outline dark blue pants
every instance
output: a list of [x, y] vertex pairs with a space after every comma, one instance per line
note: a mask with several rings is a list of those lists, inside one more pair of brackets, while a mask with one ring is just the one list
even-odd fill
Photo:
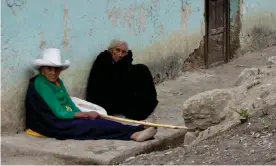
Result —
[[[71, 120], [71, 128], [67, 130], [62, 131], [59, 133], [57, 133], [57, 139], [67, 139], [65, 138], [80, 140], [88, 140], [107, 139], [128, 140], [130, 140], [131, 135], [136, 132], [141, 131], [145, 128], [142, 125], [138, 126], [124, 125], [124, 124], [113, 121], [103, 119], [87, 120], [75, 119], [77, 120]], [[68, 121], [59, 121], [57, 124], [59, 129], [60, 128], [69, 127], [68, 125]]]

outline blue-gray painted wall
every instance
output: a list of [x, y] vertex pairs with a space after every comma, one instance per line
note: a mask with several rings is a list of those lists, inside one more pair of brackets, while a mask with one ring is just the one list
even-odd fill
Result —
[[[61, 48], [64, 59], [70, 59], [72, 66], [62, 74], [62, 76], [71, 95], [83, 98], [86, 85], [87, 76], [93, 61], [98, 53], [104, 50], [112, 38], [120, 38], [127, 41], [134, 54], [135, 63], [144, 63], [148, 65], [153, 75], [158, 75], [164, 79], [169, 73], [176, 75], [180, 71], [186, 58], [199, 46], [205, 33], [204, 10], [204, 0], [1, 0], [1, 7], [1, 95], [2, 131], [17, 131], [23, 128], [24, 116], [24, 100], [28, 79], [34, 74], [30, 66], [33, 59], [40, 57], [40, 51], [45, 48], [52, 47]], [[245, 35], [250, 33], [255, 25], [268, 27], [272, 30], [275, 30], [274, 8], [276, 1], [272, 0], [262, 0], [262, 4], [257, 0], [231, 0], [231, 18], [234, 18], [240, 6], [243, 10], [241, 20], [242, 25], [241, 40], [244, 41]], [[245, 48], [250, 45], [250, 41], [240, 44]], [[260, 22], [265, 16], [269, 17], [269, 22]]]
[[126, 40], [134, 53], [135, 59], [135, 63], [144, 63], [149, 65], [153, 74], [162, 73], [167, 70], [165, 59], [176, 54], [181, 54], [181, 58], [174, 61], [183, 61], [194, 49], [198, 47], [204, 33], [203, 29], [204, 19], [204, 0], [93, 0], [1, 0], [2, 26], [2, 55], [1, 70], [2, 68], [1, 85], [2, 103], [2, 123], [3, 129], [14, 130], [21, 129], [24, 118], [24, 98], [28, 80], [33, 74], [30, 66], [32, 61], [40, 56], [40, 51], [45, 48], [52, 47], [60, 48], [64, 59], [70, 59], [72, 66], [62, 74], [62, 76], [71, 95], [83, 97], [86, 84], [87, 76], [93, 61], [98, 54], [106, 48], [111, 39], [116, 38], [120, 38]]

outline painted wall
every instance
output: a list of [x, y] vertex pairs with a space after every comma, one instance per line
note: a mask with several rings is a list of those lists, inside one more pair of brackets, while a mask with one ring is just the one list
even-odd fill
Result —
[[12, 133], [22, 130], [24, 122], [24, 100], [29, 78], [35, 74], [30, 67], [31, 61], [40, 56], [41, 49], [51, 47], [61, 48], [64, 59], [70, 59], [72, 65], [62, 76], [66, 84], [71, 95], [83, 97], [86, 85], [87, 76], [93, 61], [99, 52], [104, 50], [112, 38], [118, 37], [127, 41], [134, 53], [136, 63], [144, 63], [149, 66], [157, 82], [159, 82], [169, 77], [177, 75], [182, 69], [183, 64], [188, 55], [198, 48], [204, 34], [204, 0], [96, 0], [1, 0], [2, 25], [1, 46], [2, 55], [1, 60], [1, 95], [2, 131]]
[[230, 57], [233, 58], [236, 54], [237, 51], [240, 47], [240, 40], [241, 22], [240, 17], [241, 13], [240, 6], [240, 0], [230, 0]]
[[275, 12], [276, 1], [274, 0], [240, 0], [241, 6], [241, 21], [242, 25], [240, 38], [241, 46], [241, 50], [244, 51], [251, 51], [261, 49], [266, 47], [271, 46], [276, 44], [276, 10]]

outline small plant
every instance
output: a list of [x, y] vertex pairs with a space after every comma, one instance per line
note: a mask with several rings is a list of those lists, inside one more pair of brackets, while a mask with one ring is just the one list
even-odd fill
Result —
[[249, 116], [248, 109], [241, 109], [240, 111], [236, 111], [240, 116], [241, 123], [242, 123], [246, 122], [249, 118]]

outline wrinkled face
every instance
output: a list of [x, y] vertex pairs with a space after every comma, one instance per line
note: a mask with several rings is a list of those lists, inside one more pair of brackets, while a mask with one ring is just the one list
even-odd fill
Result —
[[50, 82], [57, 82], [57, 81], [62, 70], [62, 68], [57, 67], [43, 66], [45, 67], [41, 67], [40, 70], [41, 74], [45, 76]]
[[128, 49], [127, 44], [122, 44], [118, 46], [110, 50], [110, 51], [112, 55], [113, 60], [116, 62], [120, 60], [125, 56], [127, 55], [128, 51]]

